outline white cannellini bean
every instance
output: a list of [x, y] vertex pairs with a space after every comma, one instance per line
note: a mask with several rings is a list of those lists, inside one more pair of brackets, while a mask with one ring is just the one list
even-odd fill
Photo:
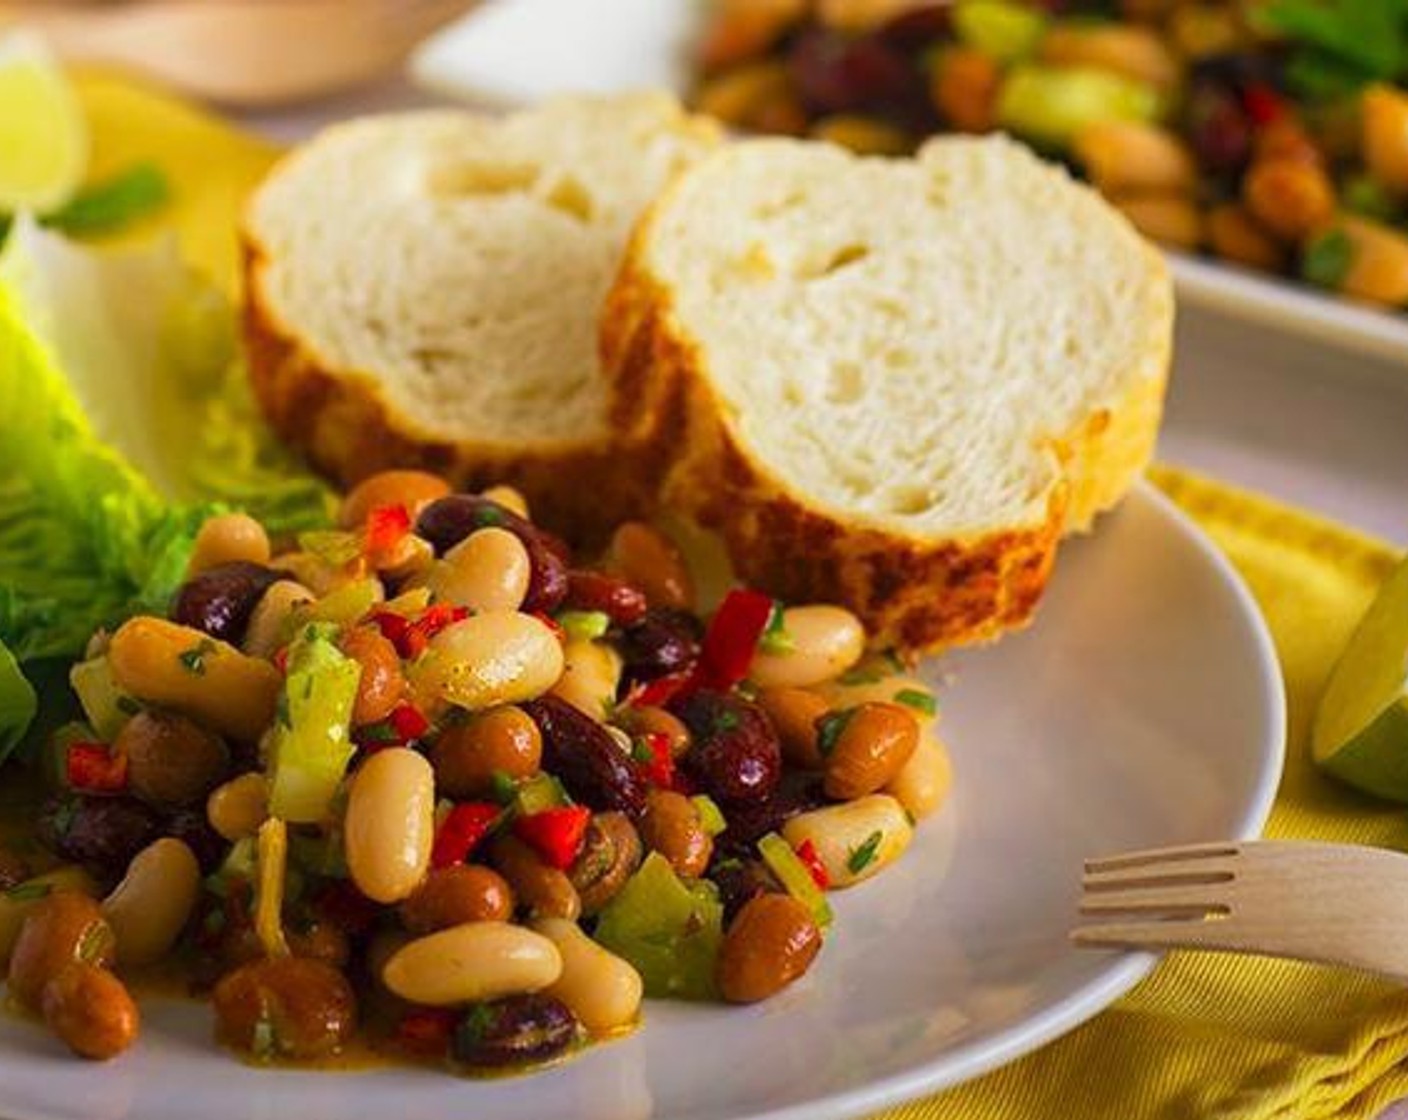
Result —
[[297, 607], [314, 601], [315, 596], [308, 588], [294, 580], [279, 580], [268, 588], [260, 598], [251, 615], [241, 647], [247, 655], [269, 659], [287, 640], [287, 626]]
[[870, 877], [898, 858], [910, 844], [913, 830], [902, 806], [895, 798], [886, 794], [872, 794], [852, 801], [806, 812], [790, 818], [783, 826], [783, 836], [795, 849], [810, 841], [825, 868], [833, 889], [844, 888]]
[[553, 694], [565, 700], [599, 722], [611, 708], [615, 700], [623, 663], [620, 654], [609, 644], [592, 640], [574, 639], [568, 642], [564, 651], [564, 668], [561, 676], [551, 690]]
[[913, 819], [920, 820], [932, 814], [944, 803], [952, 785], [952, 766], [944, 745], [931, 731], [921, 735], [916, 748], [908, 761], [883, 790], [896, 798]]
[[118, 963], [129, 965], [145, 965], [161, 960], [170, 952], [189, 919], [199, 895], [201, 878], [198, 861], [188, 845], [177, 839], [168, 837], [157, 840], [134, 856], [124, 878], [102, 904], [102, 912], [114, 931]]
[[410, 748], [390, 748], [378, 752], [363, 763], [351, 782], [344, 824], [344, 845], [349, 874], [360, 891], [374, 901], [389, 904], [406, 899], [419, 884], [428, 870], [433, 839], [435, 799], [433, 769], [424, 757]]
[[590, 1032], [602, 1034], [626, 1027], [637, 1019], [643, 994], [643, 982], [639, 973], [631, 964], [602, 947], [583, 932], [577, 922], [559, 918], [539, 918], [531, 926], [556, 945], [562, 957], [562, 975], [546, 992], [564, 1003]]
[[852, 667], [860, 658], [864, 649], [865, 636], [863, 626], [853, 613], [838, 606], [818, 604], [786, 608], [783, 613], [783, 629], [792, 648], [780, 653], [757, 652], [749, 667], [748, 678], [760, 688], [785, 687], [810, 687], [834, 678]]
[[556, 983], [563, 971], [563, 959], [554, 941], [525, 927], [502, 922], [468, 922], [411, 941], [397, 950], [384, 965], [381, 974], [385, 988], [404, 999], [427, 1006], [447, 1006], [539, 991]]
[[564, 651], [554, 632], [539, 618], [514, 611], [487, 611], [454, 624], [437, 634], [415, 671], [417, 691], [427, 684], [451, 703], [472, 710], [508, 703], [516, 703], [539, 697], [556, 683], [564, 668]]
[[426, 578], [426, 585], [438, 599], [477, 611], [514, 611], [522, 604], [528, 589], [531, 573], [531, 562], [526, 548], [516, 535], [502, 528], [490, 527], [476, 530], [448, 551], [443, 559], [431, 568]]

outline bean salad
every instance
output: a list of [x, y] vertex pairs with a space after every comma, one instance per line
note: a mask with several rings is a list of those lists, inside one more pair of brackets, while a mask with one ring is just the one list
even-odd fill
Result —
[[865, 881], [902, 856], [917, 822], [941, 806], [950, 782], [933, 693], [891, 654], [866, 651], [863, 627], [848, 610], [824, 604], [789, 606], [739, 586], [701, 615], [690, 570], [672, 540], [644, 522], [620, 525], [592, 564], [529, 520], [523, 497], [509, 487], [460, 494], [431, 473], [390, 470], [370, 477], [344, 498], [337, 527], [273, 543], [259, 522], [236, 512], [207, 520], [167, 617], [135, 616], [96, 636], [70, 676], [83, 716], [55, 732], [41, 775], [50, 788], [27, 845], [0, 840], [0, 956], [11, 1001], [86, 1059], [113, 1059], [139, 1038], [142, 979], [158, 969], [212, 1003], [215, 1039], [250, 1062], [321, 1063], [353, 1048], [470, 1073], [526, 1070], [634, 1028], [645, 996], [747, 1003], [768, 999], [806, 975], [833, 919], [826, 892]]
[[699, 43], [693, 105], [743, 131], [816, 137], [868, 155], [904, 155], [931, 134], [1008, 131], [1090, 181], [1147, 236], [1179, 250], [1205, 254], [1243, 268], [1289, 277], [1356, 300], [1397, 309], [1408, 303], [1408, 8], [1395, 0], [957, 0], [948, 4], [909, 0], [714, 0]]

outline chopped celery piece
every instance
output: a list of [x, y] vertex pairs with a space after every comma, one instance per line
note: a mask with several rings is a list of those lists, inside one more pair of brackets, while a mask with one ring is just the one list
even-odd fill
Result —
[[715, 972], [722, 935], [722, 907], [713, 884], [705, 880], [686, 885], [659, 853], [652, 853], [601, 914], [594, 937], [603, 946], [631, 963], [641, 975], [647, 996], [705, 1000], [717, 998]]
[[350, 739], [349, 725], [360, 677], [360, 664], [344, 655], [327, 636], [334, 628], [308, 625], [290, 646], [287, 675], [270, 746], [270, 811], [273, 816], [292, 822], [307, 823], [325, 819], [355, 749]]
[[113, 677], [106, 655], [76, 663], [70, 671], [70, 683], [90, 724], [103, 742], [111, 742], [131, 716], [140, 709], [135, 698], [122, 692]]
[[713, 799], [701, 793], [691, 798], [704, 830], [710, 836], [717, 836], [726, 830], [727, 826], [726, 818], [717, 804]]
[[283, 910], [287, 877], [287, 826], [283, 820], [274, 817], [265, 821], [259, 830], [257, 838], [257, 865], [258, 871], [254, 921], [255, 932], [267, 956], [273, 958], [290, 956], [290, 952], [283, 928]]
[[769, 833], [758, 841], [758, 848], [763, 860], [785, 887], [787, 892], [807, 907], [819, 927], [824, 928], [831, 924], [833, 917], [832, 910], [823, 892], [817, 885], [810, 872], [787, 841], [777, 833]]
[[550, 774], [541, 772], [536, 775], [519, 783], [515, 791], [514, 804], [518, 815], [529, 816], [546, 810], [570, 805], [571, 801], [558, 779]]
[[1064, 150], [1082, 128], [1095, 123], [1112, 120], [1154, 121], [1163, 109], [1160, 95], [1153, 85], [1095, 68], [1022, 65], [1012, 70], [1003, 84], [998, 101], [998, 121], [1003, 127], [1037, 144]]
[[952, 8], [953, 25], [961, 42], [1002, 63], [1012, 63], [1026, 58], [1034, 53], [1047, 27], [1048, 19], [1044, 13], [1006, 0], [962, 0]]
[[381, 591], [378, 581], [371, 579], [352, 581], [336, 589], [307, 607], [306, 612], [299, 612], [305, 621], [317, 621], [334, 623], [342, 625], [353, 623], [365, 616], [378, 602]]
[[556, 620], [569, 639], [590, 641], [601, 637], [609, 630], [610, 618], [605, 612], [595, 611], [565, 610], [556, 615]]

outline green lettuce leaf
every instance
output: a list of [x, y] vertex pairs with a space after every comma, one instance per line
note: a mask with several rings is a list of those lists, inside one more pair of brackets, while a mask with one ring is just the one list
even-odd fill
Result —
[[[40, 658], [76, 658], [95, 630], [141, 611], [163, 612], [182, 579], [199, 524], [222, 508], [245, 508], [278, 535], [324, 526], [330, 519], [333, 498], [327, 488], [289, 458], [262, 426], [235, 358], [233, 309], [213, 287], [181, 263], [170, 240], [139, 249], [107, 250], [82, 247], [21, 217], [0, 257], [0, 640], [21, 666]], [[33, 715], [0, 708], [0, 762]]]
[[34, 690], [23, 675], [15, 658], [4, 643], [0, 641], [0, 761], [18, 746], [37, 711], [37, 698]]
[[90, 248], [22, 219], [0, 261], [0, 283], [12, 290], [24, 320], [51, 351], [77, 406], [99, 440], [117, 452], [166, 502], [218, 501], [253, 514], [274, 533], [290, 533], [327, 524], [333, 508], [331, 493], [272, 438], [259, 416], [237, 355], [234, 311], [219, 290], [180, 260], [173, 238], [121, 250]]

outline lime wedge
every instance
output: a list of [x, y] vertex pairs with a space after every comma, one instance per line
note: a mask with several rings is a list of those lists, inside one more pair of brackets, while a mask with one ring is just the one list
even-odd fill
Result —
[[1382, 586], [1331, 673], [1317, 711], [1312, 736], [1313, 758], [1322, 768], [1359, 789], [1391, 800], [1408, 802], [1408, 559], [1397, 567]]
[[89, 149], [87, 126], [76, 94], [44, 42], [32, 33], [16, 32], [0, 37], [0, 211], [31, 210], [42, 214], [60, 207], [75, 193], [86, 171]]

